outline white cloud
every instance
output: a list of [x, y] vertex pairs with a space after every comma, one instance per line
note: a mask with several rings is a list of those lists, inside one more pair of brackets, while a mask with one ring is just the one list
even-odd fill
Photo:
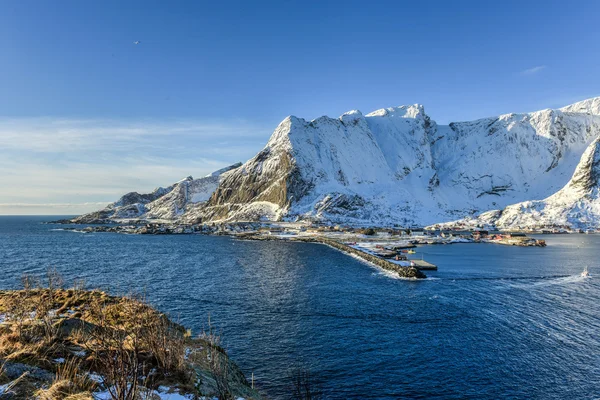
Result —
[[520, 72], [521, 75], [532, 75], [536, 74], [541, 71], [547, 68], [547, 66], [545, 65], [539, 65], [541, 66], [537, 66], [530, 68], [526, 69]]
[[0, 123], [0, 149], [27, 150], [41, 152], [52, 152], [90, 150], [96, 151], [107, 150], [112, 152], [119, 151], [131, 151], [137, 148], [168, 151], [164, 146], [168, 145], [175, 149], [188, 148], [202, 142], [221, 142], [225, 140], [242, 140], [264, 138], [266, 130], [244, 121], [235, 120], [224, 123], [201, 123], [193, 121], [178, 121], [158, 122], [150, 121], [134, 122], [103, 120], [76, 120], [43, 118], [23, 119], [1, 118]]
[[243, 121], [209, 122], [186, 120], [159, 122], [148, 120], [140, 122], [101, 120], [77, 120], [42, 118], [24, 119], [0, 118], [0, 214], [17, 214], [24, 210], [39, 214], [54, 214], [69, 210], [66, 214], [75, 214], [96, 209], [98, 205], [114, 201], [128, 191], [148, 192], [159, 186], [165, 186], [189, 175], [202, 176], [237, 161], [245, 161], [256, 153], [268, 139], [270, 129]]

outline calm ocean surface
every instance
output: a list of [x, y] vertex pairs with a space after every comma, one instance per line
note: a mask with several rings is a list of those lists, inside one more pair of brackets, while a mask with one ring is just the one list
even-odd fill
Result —
[[[547, 235], [547, 248], [523, 248], [484, 244], [465, 244], [419, 247], [426, 260], [439, 264], [439, 272], [428, 272], [429, 280], [417, 282], [395, 279], [331, 248], [317, 244], [238, 241], [229, 238], [194, 235], [151, 236], [92, 233], [85, 234], [56, 230], [59, 226], [40, 224], [55, 217], [0, 217], [0, 289], [17, 288], [22, 273], [41, 274], [54, 265], [68, 281], [84, 277], [88, 286], [108, 289], [111, 293], [145, 292], [153, 304], [197, 332], [210, 320], [223, 332], [226, 348], [248, 377], [253, 371], [257, 385], [273, 399], [286, 399], [289, 392], [288, 371], [297, 363], [310, 367], [326, 399], [466, 398], [481, 399], [600, 399], [600, 235]], [[593, 278], [583, 279], [578, 275], [587, 265]]]

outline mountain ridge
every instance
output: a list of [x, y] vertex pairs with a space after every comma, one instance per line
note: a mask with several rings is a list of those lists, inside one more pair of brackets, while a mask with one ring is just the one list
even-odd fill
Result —
[[511, 113], [477, 120], [439, 125], [426, 114], [423, 106], [418, 104], [380, 109], [366, 115], [355, 109], [335, 118], [323, 116], [310, 121], [293, 116], [286, 117], [277, 127], [262, 150], [245, 163], [222, 174], [210, 195], [201, 202], [174, 207], [176, 195], [169, 195], [178, 185], [170, 186], [170, 192], [151, 201], [161, 203], [160, 207], [145, 206], [140, 216], [184, 221], [188, 223], [251, 220], [307, 220], [356, 225], [403, 226], [423, 226], [438, 222], [451, 221], [530, 200], [545, 199], [558, 191], [568, 183], [584, 151], [600, 134], [600, 98], [592, 98], [561, 108], [518, 114]]

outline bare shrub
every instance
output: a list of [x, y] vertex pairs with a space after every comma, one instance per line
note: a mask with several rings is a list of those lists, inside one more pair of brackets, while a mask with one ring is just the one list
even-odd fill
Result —
[[56, 338], [57, 332], [56, 326], [53, 325], [56, 318], [56, 311], [54, 308], [54, 291], [49, 289], [50, 290], [43, 291], [37, 296], [33, 296], [33, 304], [34, 310], [33, 312], [36, 318], [41, 324], [43, 337], [47, 341], [51, 341]]
[[55, 267], [52, 267], [47, 270], [47, 287], [50, 292], [51, 297], [55, 290], [63, 288], [64, 283], [64, 279]]
[[84, 292], [86, 287], [86, 283], [85, 279], [75, 279], [73, 282], [73, 288], [75, 291], [76, 292]]
[[15, 295], [16, 296], [10, 296], [5, 302], [7, 320], [13, 325], [17, 332], [19, 341], [25, 340], [25, 329], [26, 323], [31, 317], [30, 305], [28, 303], [27, 298], [23, 298]]
[[229, 400], [233, 398], [229, 384], [229, 370], [230, 368], [226, 351], [221, 347], [222, 341], [222, 336], [211, 324], [209, 316], [208, 330], [204, 330], [199, 337], [207, 343], [207, 358], [209, 369], [214, 380], [217, 393], [216, 393], [219, 400]]
[[35, 288], [37, 288], [41, 287], [41, 284], [39, 279], [35, 277], [28, 274], [23, 274], [21, 277], [21, 283], [24, 291], [28, 292]]
[[191, 376], [185, 361], [185, 331], [177, 325], [173, 324], [169, 319], [146, 304], [144, 298], [125, 297], [117, 303], [101, 298], [89, 305], [87, 312], [93, 324], [91, 328], [81, 330], [74, 336], [88, 351], [95, 367], [103, 378], [103, 383], [113, 400], [132, 400], [143, 394], [142, 393], [151, 382], [151, 375], [164, 378], [175, 377], [175, 381], [187, 381]]
[[172, 323], [166, 316], [153, 313], [147, 313], [145, 324], [146, 330], [144, 331], [142, 339], [149, 352], [154, 356], [158, 368], [163, 375], [175, 374], [186, 375], [185, 351], [186, 347], [185, 342], [185, 331]]
[[300, 365], [298, 365], [290, 371], [290, 377], [292, 389], [292, 398], [296, 400], [317, 400], [322, 398], [319, 392], [315, 381], [309, 369]]
[[109, 308], [105, 302], [97, 302], [90, 305], [89, 311], [95, 321], [94, 329], [84, 330], [80, 334], [84, 339], [83, 343], [93, 358], [96, 366], [103, 379], [103, 383], [111, 398], [115, 400], [135, 400], [139, 394], [139, 381], [145, 365], [141, 357], [142, 351], [139, 332], [142, 328], [137, 320], [138, 315], [131, 304], [127, 316], [131, 318], [123, 329], [115, 327], [112, 320], [113, 316], [108, 312]]

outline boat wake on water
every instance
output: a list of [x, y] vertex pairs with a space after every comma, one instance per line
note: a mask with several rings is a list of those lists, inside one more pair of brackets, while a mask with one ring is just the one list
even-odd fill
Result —
[[468, 277], [450, 278], [446, 278], [455, 281], [474, 281], [478, 280], [493, 281], [508, 281], [531, 280], [547, 280], [565, 278], [571, 277], [574, 275], [549, 275], [545, 276], [524, 276], [502, 277]]
[[528, 284], [521, 284], [511, 285], [512, 287], [517, 288], [528, 288], [544, 286], [555, 285], [570, 284], [574, 283], [583, 282], [586, 278], [579, 274], [575, 275], [571, 275], [563, 277], [551, 279], [543, 280], [535, 282]]
[[552, 285], [562, 285], [582, 282], [591, 277], [590, 276], [586, 269], [581, 273], [573, 275], [553, 275], [543, 276], [511, 277], [473, 277], [455, 278], [451, 281], [497, 281], [502, 285], [496, 288], [498, 289], [515, 288], [520, 289], [524, 289], [542, 287]]
[[583, 278], [590, 278], [591, 276], [588, 271], [588, 268], [587, 265], [581, 273], [580, 276]]

